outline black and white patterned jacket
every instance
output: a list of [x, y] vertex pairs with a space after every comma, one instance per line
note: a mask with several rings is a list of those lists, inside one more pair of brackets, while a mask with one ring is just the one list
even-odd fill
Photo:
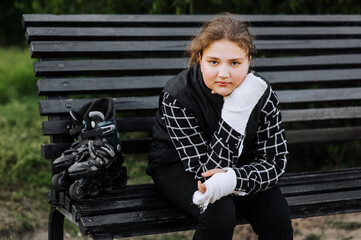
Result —
[[[160, 106], [157, 116], [160, 126], [155, 126], [153, 134], [153, 143], [149, 160], [150, 166], [158, 161], [160, 165], [181, 159], [186, 171], [194, 173], [195, 179], [203, 179], [201, 173], [214, 168], [232, 167], [235, 171], [237, 179], [236, 191], [241, 191], [247, 194], [255, 193], [269, 188], [275, 185], [285, 170], [288, 154], [285, 136], [280, 112], [278, 108], [279, 101], [276, 95], [267, 82], [268, 87], [253, 110], [247, 126], [245, 137], [233, 129], [220, 117], [223, 97], [210, 94], [210, 90], [205, 87], [197, 66], [192, 67], [169, 82], [160, 98]], [[159, 131], [166, 132], [172, 144], [167, 143], [166, 137], [158, 141]], [[244, 147], [242, 155], [238, 157], [238, 149], [242, 143]], [[164, 144], [165, 148], [159, 148], [154, 145]], [[154, 151], [164, 151], [158, 155]], [[171, 149], [175, 149], [172, 154], [165, 154], [172, 152]], [[179, 81], [184, 83], [178, 85]], [[173, 155], [175, 151], [178, 156]], [[178, 89], [181, 85], [182, 89]], [[189, 99], [198, 98], [195, 100]], [[204, 94], [205, 96], [198, 96]]]

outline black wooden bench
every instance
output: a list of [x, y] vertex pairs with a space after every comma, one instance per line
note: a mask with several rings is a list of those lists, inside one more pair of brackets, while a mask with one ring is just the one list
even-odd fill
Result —
[[[42, 158], [54, 159], [69, 147], [72, 140], [67, 133], [70, 122], [68, 111], [94, 98], [109, 96], [114, 98], [118, 119], [118, 127], [126, 154], [140, 154], [140, 160], [146, 160], [154, 114], [157, 107], [157, 96], [168, 79], [187, 67], [187, 57], [183, 54], [190, 38], [199, 31], [201, 24], [212, 17], [207, 15], [180, 16], [168, 15], [37, 15], [25, 14], [23, 19], [27, 39], [30, 44], [32, 58], [40, 59], [34, 65], [35, 76], [39, 77], [38, 94], [46, 97], [40, 101], [40, 115], [47, 116], [49, 120], [43, 122], [43, 135], [50, 135], [50, 143], [42, 146]], [[334, 15], [324, 16], [312, 15], [274, 16], [247, 15], [242, 18], [252, 24], [251, 30], [257, 37], [255, 44], [259, 53], [253, 62], [254, 69], [268, 78], [279, 97], [288, 140], [291, 147], [302, 143], [360, 141], [361, 131], [361, 15]], [[63, 239], [63, 226], [64, 216], [80, 227], [81, 233], [97, 239], [144, 235], [194, 229], [194, 220], [160, 196], [152, 183], [129, 185], [124, 189], [81, 202], [74, 202], [64, 193], [51, 190], [48, 194], [48, 202], [52, 205], [49, 220], [49, 239]], [[285, 174], [279, 184], [289, 203], [293, 218], [298, 218], [361, 211], [361, 166], [345, 169], [292, 173]], [[245, 219], [238, 219], [239, 224], [245, 223]], [[127, 165], [129, 172], [133, 166]]]

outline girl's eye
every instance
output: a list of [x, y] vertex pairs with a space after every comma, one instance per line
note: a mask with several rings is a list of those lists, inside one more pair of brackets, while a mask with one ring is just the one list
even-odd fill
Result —
[[232, 67], [233, 66], [236, 66], [241, 63], [238, 62], [231, 62]]
[[215, 65], [219, 62], [216, 61], [209, 61], [210, 64]]

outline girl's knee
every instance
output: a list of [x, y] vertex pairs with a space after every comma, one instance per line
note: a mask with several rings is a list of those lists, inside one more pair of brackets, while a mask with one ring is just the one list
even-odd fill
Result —
[[197, 221], [197, 228], [203, 231], [215, 231], [221, 229], [231, 229], [233, 230], [236, 224], [236, 211], [234, 203], [231, 197], [225, 197], [220, 199], [212, 204], [208, 205], [208, 207], [206, 211], [198, 216]]

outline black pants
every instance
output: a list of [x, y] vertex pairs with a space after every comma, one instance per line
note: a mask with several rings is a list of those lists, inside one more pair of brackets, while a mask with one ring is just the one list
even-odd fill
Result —
[[192, 201], [193, 194], [197, 189], [197, 183], [192, 174], [185, 172], [182, 162], [174, 164], [163, 166], [155, 171], [152, 176], [155, 183], [160, 192], [168, 199], [187, 212], [195, 217], [197, 221], [197, 225], [195, 233], [193, 237], [194, 240], [213, 240], [211, 239], [223, 240], [232, 239], [234, 228], [236, 224], [236, 213], [244, 216], [251, 225], [255, 233], [259, 235], [259, 240], [268, 240], [272, 239], [279, 240], [286, 240], [293, 239], [293, 231], [287, 202], [277, 186], [261, 192], [243, 197], [227, 196], [209, 205], [207, 209], [204, 213], [200, 214], [200, 209]]

